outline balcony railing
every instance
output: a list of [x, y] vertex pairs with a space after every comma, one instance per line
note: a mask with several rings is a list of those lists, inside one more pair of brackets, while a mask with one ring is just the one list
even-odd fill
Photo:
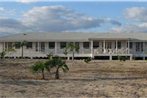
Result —
[[128, 48], [114, 49], [105, 49], [97, 48], [99, 49], [94, 49], [94, 54], [128, 54], [129, 53], [129, 49]]

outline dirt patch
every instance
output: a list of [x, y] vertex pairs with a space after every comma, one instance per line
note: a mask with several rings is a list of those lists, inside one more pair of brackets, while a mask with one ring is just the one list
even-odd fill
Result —
[[73, 64], [71, 61], [67, 61], [68, 66], [69, 64], [70, 69], [68, 73], [64, 73], [60, 70], [61, 79], [59, 80], [55, 80], [54, 78], [54, 74], [49, 74], [47, 71], [45, 74], [46, 80], [40, 80], [42, 76], [38, 73], [39, 74], [33, 74], [30, 68], [31, 65], [38, 60], [8, 60], [0, 64], [0, 97], [29, 97], [33, 98], [38, 97], [47, 97], [45, 98], [52, 97], [82, 97], [80, 98], [87, 97], [100, 97], [104, 98], [115, 97], [136, 98], [143, 97], [147, 97], [147, 62], [145, 61], [128, 61], [124, 62], [116, 61], [93, 61], [87, 64], [82, 61], [75, 61]]

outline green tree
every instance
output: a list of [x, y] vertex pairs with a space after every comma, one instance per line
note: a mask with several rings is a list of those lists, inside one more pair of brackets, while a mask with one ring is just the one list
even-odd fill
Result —
[[65, 62], [66, 61], [64, 61], [59, 57], [54, 57], [54, 58], [49, 60], [49, 61], [46, 62], [46, 68], [52, 69], [50, 68], [56, 68], [55, 75], [55, 79], [59, 79], [60, 78], [59, 73], [59, 69], [62, 69], [64, 71], [62, 72], [67, 72], [69, 69]]
[[0, 53], [0, 58], [3, 59], [5, 58], [6, 52], [7, 51], [3, 51], [1, 52]]
[[45, 63], [40, 61], [39, 61], [35, 63], [32, 67], [33, 72], [41, 72], [42, 74], [42, 79], [46, 79], [45, 78], [44, 72], [46, 67], [45, 68]]
[[84, 60], [85, 63], [89, 63], [91, 60], [91, 58], [89, 57], [85, 59]]
[[15, 42], [15, 47], [17, 47], [21, 48], [21, 58], [23, 58], [24, 54], [24, 46], [27, 46], [28, 42], [27, 41], [24, 41], [20, 42]]
[[0, 53], [0, 58], [3, 59], [4, 59], [7, 53], [11, 52], [15, 52], [15, 50], [16, 49], [10, 48], [6, 50], [4, 50], [1, 52]]
[[79, 52], [79, 45], [75, 44], [77, 43], [71, 42], [69, 43], [68, 43], [66, 48], [65, 49], [64, 54], [66, 54], [67, 56], [68, 52], [72, 52], [72, 60], [74, 60], [74, 56], [75, 52]]

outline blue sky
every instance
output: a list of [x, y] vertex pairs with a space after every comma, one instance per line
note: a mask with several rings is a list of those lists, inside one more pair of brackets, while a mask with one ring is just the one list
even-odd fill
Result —
[[25, 2], [25, 0], [24, 0], [17, 2], [11, 1], [0, 2], [0, 35], [4, 35], [16, 33], [31, 32], [117, 32], [122, 33], [127, 32], [131, 33], [132, 32], [147, 32], [147, 2], [122, 2], [124, 1], [119, 2], [113, 1], [114, 2], [104, 1], [106, 2], [94, 1], [90, 2], [90, 1], [86, 2], [82, 1], [78, 2], [64, 2], [66, 1], [59, 2], [61, 1], [53, 2]]

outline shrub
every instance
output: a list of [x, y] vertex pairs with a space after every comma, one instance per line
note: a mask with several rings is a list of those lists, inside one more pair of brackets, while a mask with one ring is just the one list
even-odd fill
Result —
[[118, 60], [119, 59], [121, 61], [126, 61], [127, 59], [127, 57], [125, 56], [119, 56]]
[[84, 60], [85, 63], [89, 63], [92, 59], [89, 57], [85, 59]]

